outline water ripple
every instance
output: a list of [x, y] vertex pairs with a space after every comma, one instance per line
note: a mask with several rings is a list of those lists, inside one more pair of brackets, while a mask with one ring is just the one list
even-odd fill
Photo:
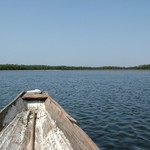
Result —
[[25, 90], [38, 88], [45, 91], [48, 91], [50, 95], [60, 103], [64, 108], [68, 112], [76, 119], [78, 120], [80, 127], [84, 129], [101, 149], [102, 150], [149, 150], [150, 148], [150, 88], [150, 71], [1, 71], [0, 74], [0, 108], [4, 107], [10, 100], [16, 96], [20, 91]]

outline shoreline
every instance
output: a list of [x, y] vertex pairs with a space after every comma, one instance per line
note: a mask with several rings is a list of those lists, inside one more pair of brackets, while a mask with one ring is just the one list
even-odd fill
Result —
[[0, 64], [0, 70], [150, 70], [150, 64], [144, 65], [135, 66], [131, 67], [127, 67], [111, 66], [107, 66], [93, 67], [77, 66], [56, 66], [40, 65], [26, 65], [10, 64]]

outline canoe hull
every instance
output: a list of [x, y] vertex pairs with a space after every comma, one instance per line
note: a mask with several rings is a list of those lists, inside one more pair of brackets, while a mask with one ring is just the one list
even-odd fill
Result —
[[[96, 145], [84, 131], [77, 125], [77, 121], [68, 114], [65, 111], [61, 106], [46, 93], [33, 93], [21, 92], [13, 101], [0, 111], [0, 130], [1, 128], [0, 136], [4, 138], [5, 134], [9, 134], [5, 130], [10, 130], [6, 128], [8, 128], [14, 119], [18, 119], [18, 123], [16, 123], [16, 127], [20, 125], [20, 130], [16, 131], [16, 136], [19, 140], [18, 145], [22, 145], [21, 149], [28, 149], [29, 147], [33, 147], [39, 150], [53, 145], [52, 149], [57, 148], [65, 149], [72, 150], [70, 149], [79, 150], [97, 150], [99, 149]], [[7, 136], [11, 138], [10, 143], [13, 141], [13, 136]], [[0, 145], [2, 150], [3, 147], [1, 145], [3, 145], [0, 138]], [[32, 134], [34, 128], [35, 132]], [[4, 144], [7, 141], [3, 141]], [[20, 119], [18, 118], [20, 114]], [[22, 137], [22, 141], [20, 140]], [[17, 143], [15, 146], [17, 147]]]

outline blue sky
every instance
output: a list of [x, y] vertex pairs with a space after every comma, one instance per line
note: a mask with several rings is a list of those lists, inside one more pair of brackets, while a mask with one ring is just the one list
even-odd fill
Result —
[[86, 66], [132, 66], [144, 64], [150, 64], [150, 0], [74, 0], [76, 1], [68, 0], [28, 0], [24, 1], [16, 0], [8, 0], [4, 1], [0, 1], [0, 64], [10, 63], [17, 64], [31, 64], [54, 65]]

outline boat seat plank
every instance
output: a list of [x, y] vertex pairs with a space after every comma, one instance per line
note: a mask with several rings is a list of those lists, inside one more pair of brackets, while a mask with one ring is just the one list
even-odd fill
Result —
[[48, 97], [46, 93], [38, 94], [40, 93], [25, 93], [22, 97], [23, 100], [41, 100], [45, 101], [47, 98]]

